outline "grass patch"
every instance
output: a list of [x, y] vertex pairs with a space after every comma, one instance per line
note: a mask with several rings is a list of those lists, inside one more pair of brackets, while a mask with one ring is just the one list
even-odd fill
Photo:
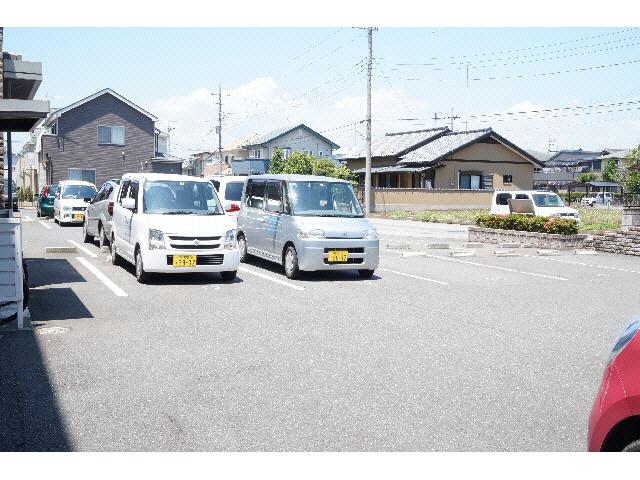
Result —
[[[427, 222], [475, 224], [478, 217], [488, 213], [488, 209], [474, 209], [472, 210], [428, 211], [392, 211], [379, 215], [384, 217], [402, 220], [414, 220]], [[581, 217], [580, 231], [617, 230], [621, 227], [622, 210], [610, 210], [587, 207], [577, 207]]]

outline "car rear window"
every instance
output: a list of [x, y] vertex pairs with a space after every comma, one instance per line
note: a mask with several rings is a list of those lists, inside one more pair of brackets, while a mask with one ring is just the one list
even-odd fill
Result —
[[241, 199], [243, 186], [244, 182], [231, 182], [226, 184], [224, 195], [225, 200], [238, 201], [242, 200]]

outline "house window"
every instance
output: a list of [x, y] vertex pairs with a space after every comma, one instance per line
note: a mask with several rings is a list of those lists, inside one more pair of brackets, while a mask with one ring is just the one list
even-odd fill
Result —
[[163, 154], [163, 155], [167, 153], [167, 137], [163, 135], [156, 134], [155, 136], [156, 146], [156, 154]]
[[50, 133], [53, 135], [57, 135], [58, 134], [57, 129], [57, 121], [56, 121], [51, 125], [50, 129]]
[[291, 149], [289, 148], [283, 148], [282, 150], [283, 154], [283, 158], [286, 159], [291, 155]]
[[319, 151], [319, 157], [323, 157], [323, 153], [325, 153], [323, 151]]
[[506, 184], [511, 184], [512, 182], [512, 175], [503, 175], [503, 183]]
[[97, 143], [107, 145], [124, 145], [124, 127], [108, 126], [98, 126]]
[[253, 149], [255, 150], [251, 150], [250, 157], [250, 158], [255, 159], [260, 159], [261, 157], [261, 149]]
[[68, 168], [68, 176], [69, 180], [73, 180], [84, 181], [89, 182], [95, 184], [96, 182], [96, 173], [95, 169], [88, 169]]
[[306, 155], [310, 155], [309, 156], [313, 155], [313, 152], [310, 150], [302, 150], [302, 153]]
[[482, 177], [480, 174], [470, 173], [460, 173], [460, 177], [459, 186], [460, 189], [467, 189], [478, 190], [482, 188]]

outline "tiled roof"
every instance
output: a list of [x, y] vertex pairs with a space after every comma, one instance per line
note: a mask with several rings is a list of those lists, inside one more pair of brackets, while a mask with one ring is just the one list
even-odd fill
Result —
[[301, 128], [321, 138], [328, 143], [331, 144], [333, 149], [338, 149], [339, 146], [319, 133], [310, 128], [304, 124], [297, 124], [284, 127], [273, 130], [256, 138], [251, 140], [250, 142], [242, 146], [247, 147], [257, 145], [263, 145], [288, 133], [296, 129]]
[[401, 157], [401, 163], [430, 162], [436, 161], [444, 156], [456, 151], [462, 147], [477, 140], [491, 132], [491, 128], [487, 129], [463, 132], [450, 132], [415, 150]]
[[[392, 157], [399, 156], [411, 150], [418, 145], [423, 144], [451, 130], [446, 127], [437, 128], [415, 131], [388, 133], [383, 137], [373, 142], [371, 147], [372, 151], [372, 157]], [[364, 149], [350, 152], [343, 158], [351, 159], [362, 158], [366, 158], [366, 151]]]
[[515, 145], [489, 128], [484, 129], [460, 132], [449, 132], [439, 137], [417, 149], [412, 151], [405, 155], [401, 156], [399, 163], [405, 164], [418, 163], [426, 163], [435, 162], [445, 157], [465, 148], [474, 143], [489, 137], [495, 140], [520, 154], [539, 167], [543, 163], [526, 151]]
[[602, 154], [602, 151], [587, 151], [580, 149], [575, 150], [563, 150], [559, 151], [548, 160], [548, 162], [572, 162], [576, 163], [582, 161], [596, 159]]

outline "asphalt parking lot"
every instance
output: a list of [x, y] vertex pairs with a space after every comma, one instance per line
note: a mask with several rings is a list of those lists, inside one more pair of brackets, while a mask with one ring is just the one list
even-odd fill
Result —
[[[451, 257], [448, 250], [428, 248], [431, 243], [463, 244], [467, 238], [465, 226], [374, 219], [381, 236], [381, 264], [372, 280], [362, 280], [352, 272], [306, 274], [301, 280], [289, 281], [278, 266], [257, 260], [242, 266], [234, 283], [223, 283], [217, 274], [162, 276], [149, 285], [137, 284], [131, 267], [113, 267], [96, 245], [82, 245], [80, 227], [62, 227], [36, 218], [34, 210], [24, 209], [24, 254], [29, 265], [33, 330], [22, 332], [0, 327], [0, 450], [116, 450], [273, 450], [498, 451], [585, 450], [588, 415], [609, 350], [632, 315], [638, 313], [637, 284], [640, 277], [640, 259], [613, 255], [579, 256], [567, 251], [555, 257], [539, 257], [534, 249], [518, 249], [518, 257], [496, 257], [490, 244], [477, 249], [474, 257]], [[83, 247], [73, 254], [44, 254], [45, 246], [71, 246], [73, 241]]]

